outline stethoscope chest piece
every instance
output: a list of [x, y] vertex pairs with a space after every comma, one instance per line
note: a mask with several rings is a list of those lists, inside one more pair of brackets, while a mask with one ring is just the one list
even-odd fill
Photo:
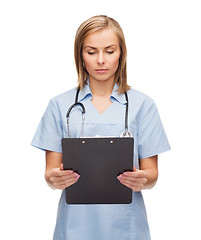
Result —
[[126, 131], [125, 131], [121, 133], [120, 136], [121, 137], [126, 137], [124, 138], [128, 137], [132, 137], [132, 134], [130, 132]]

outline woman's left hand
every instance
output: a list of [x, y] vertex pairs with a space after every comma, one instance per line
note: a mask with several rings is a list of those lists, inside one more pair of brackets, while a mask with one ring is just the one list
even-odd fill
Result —
[[147, 172], [143, 170], [140, 170], [136, 169], [133, 165], [133, 172], [128, 172], [130, 171], [124, 172], [125, 173], [119, 175], [117, 178], [122, 184], [130, 188], [134, 191], [137, 192], [142, 190], [144, 186], [147, 182]]

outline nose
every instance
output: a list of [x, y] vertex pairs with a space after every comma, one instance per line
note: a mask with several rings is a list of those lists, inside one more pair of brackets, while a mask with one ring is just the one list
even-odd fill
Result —
[[99, 65], [100, 64], [104, 64], [105, 62], [104, 56], [102, 52], [99, 52], [97, 61]]

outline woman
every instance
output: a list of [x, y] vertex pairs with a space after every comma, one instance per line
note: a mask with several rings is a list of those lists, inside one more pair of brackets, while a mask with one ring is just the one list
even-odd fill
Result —
[[[78, 75], [78, 79], [80, 90], [78, 97], [78, 102], [83, 103], [86, 109], [84, 136], [120, 136], [124, 129], [124, 119], [126, 99], [124, 93], [127, 92], [129, 101], [128, 120], [128, 129], [134, 138], [135, 143], [134, 150], [133, 172], [125, 172], [117, 177], [120, 182], [127, 187], [132, 189], [132, 204], [118, 204], [68, 205], [65, 201], [65, 194], [63, 190], [59, 205], [56, 225], [54, 233], [54, 240], [104, 240], [108, 239], [123, 240], [144, 240], [150, 239], [150, 234], [141, 190], [152, 188], [156, 183], [158, 176], [157, 159], [158, 154], [170, 149], [157, 109], [152, 99], [145, 95], [133, 89], [127, 85], [126, 61], [127, 54], [124, 36], [121, 28], [115, 20], [103, 15], [90, 18], [79, 26], [75, 39], [75, 61]], [[68, 131], [66, 121], [66, 111], [74, 102], [77, 88], [74, 88], [69, 91], [51, 99], [37, 130], [32, 145], [46, 151], [46, 167], [45, 178], [50, 187], [54, 189], [65, 189], [79, 181], [80, 176], [76, 173], [68, 170], [63, 170], [62, 159], [61, 139], [68, 136]], [[81, 125], [81, 110], [79, 106], [72, 110], [70, 118], [70, 129], [71, 137], [80, 137]]]

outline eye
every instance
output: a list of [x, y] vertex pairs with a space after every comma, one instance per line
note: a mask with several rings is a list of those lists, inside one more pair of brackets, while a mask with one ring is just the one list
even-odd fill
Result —
[[107, 51], [108, 54], [113, 54], [115, 52], [113, 51]]
[[95, 54], [95, 52], [88, 52], [89, 55], [91, 55]]

